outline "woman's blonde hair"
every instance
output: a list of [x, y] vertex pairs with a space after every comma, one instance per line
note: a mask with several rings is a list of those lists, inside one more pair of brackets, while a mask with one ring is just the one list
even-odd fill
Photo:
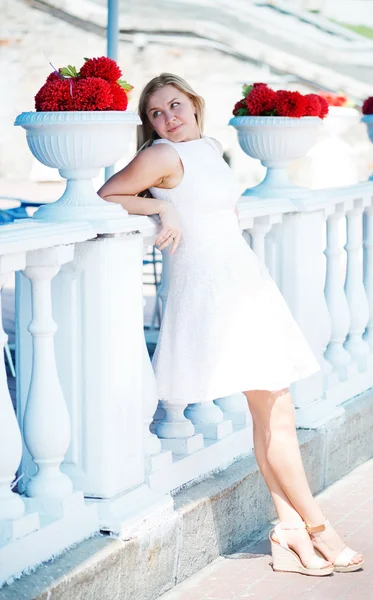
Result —
[[155, 77], [144, 87], [139, 100], [138, 110], [142, 123], [137, 130], [137, 147], [139, 151], [151, 145], [158, 136], [151, 125], [147, 115], [147, 103], [150, 96], [156, 91], [168, 85], [172, 85], [177, 89], [187, 95], [195, 107], [196, 111], [196, 120], [201, 133], [203, 132], [204, 108], [204, 99], [196, 93], [190, 85], [182, 78], [176, 75], [169, 73], [161, 73], [159, 76]]

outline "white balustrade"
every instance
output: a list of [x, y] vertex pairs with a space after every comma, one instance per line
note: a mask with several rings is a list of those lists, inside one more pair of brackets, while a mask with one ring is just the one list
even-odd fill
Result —
[[331, 336], [329, 344], [326, 351], [325, 356], [339, 375], [341, 379], [345, 379], [355, 373], [355, 368], [351, 361], [351, 357], [343, 345], [346, 339], [350, 326], [350, 320], [349, 309], [344, 289], [344, 278], [342, 278], [342, 271], [343, 243], [341, 240], [341, 224], [345, 219], [345, 204], [337, 204], [334, 213], [328, 216], [327, 221], [327, 244], [325, 252], [327, 259], [325, 289], [325, 295], [328, 307], [331, 323]]
[[371, 205], [364, 210], [363, 233], [364, 261], [363, 260], [364, 273], [363, 277], [365, 290], [369, 306], [369, 318], [364, 336], [365, 341], [369, 344], [371, 351], [373, 350], [373, 207]]
[[[240, 393], [203, 403], [177, 404], [162, 400], [163, 418], [155, 421], [156, 433], [150, 429], [157, 406], [157, 387], [143, 335], [142, 263], [144, 242], [154, 239], [156, 224], [146, 217], [129, 216], [121, 222], [122, 232], [97, 236], [89, 224], [27, 224], [13, 227], [5, 249], [0, 234], [0, 287], [11, 270], [24, 270], [17, 277], [17, 402], [19, 430], [6, 386], [4, 362], [0, 369], [0, 439], [0, 525], [4, 533], [4, 522], [17, 522], [17, 527], [8, 527], [5, 547], [0, 545], [0, 580], [31, 566], [35, 558], [40, 562], [100, 528], [129, 537], [145, 519], [166, 517], [173, 509], [169, 492], [225, 466], [252, 448], [252, 423], [245, 396]], [[249, 235], [253, 250], [266, 263], [322, 367], [319, 373], [292, 385], [298, 425], [311, 428], [344, 411], [336, 405], [373, 386], [370, 348], [373, 332], [373, 259], [373, 210], [371, 206], [373, 183], [349, 188], [316, 192], [303, 200], [245, 200], [239, 203], [241, 228]], [[6, 544], [22, 542], [33, 548], [33, 535], [41, 535], [43, 553], [31, 552], [15, 567], [6, 562]], [[163, 251], [162, 283], [159, 295], [165, 309], [173, 260], [168, 249]], [[32, 455], [24, 448], [20, 471], [23, 477], [18, 486], [32, 496], [23, 502], [10, 488], [21, 458], [21, 435]], [[339, 233], [346, 211], [348, 220], [346, 289], [340, 269], [344, 253]], [[48, 513], [60, 527], [52, 538], [42, 517]], [[362, 272], [361, 218], [365, 206], [364, 278]], [[71, 482], [91, 500], [88, 506], [83, 503], [82, 492], [73, 492]], [[0, 324], [0, 347], [6, 339]], [[61, 506], [59, 510], [47, 510], [48, 504]], [[323, 235], [326, 226], [327, 234], [326, 250]], [[16, 265], [10, 261], [17, 254]]]
[[[98, 518], [96, 506], [86, 506], [82, 492], [74, 492], [69, 478], [59, 470], [69, 443], [69, 418], [59, 384], [54, 357], [54, 337], [55, 325], [52, 318], [51, 293], [51, 280], [64, 261], [71, 260], [73, 256], [74, 243], [96, 236], [90, 225], [72, 223], [66, 226], [51, 224], [37, 224], [31, 221], [26, 222], [2, 227], [0, 231], [0, 282], [1, 288], [10, 272], [24, 270], [32, 282], [32, 318], [30, 328], [34, 341], [33, 365], [28, 405], [25, 413], [17, 401], [17, 414], [19, 426], [6, 385], [6, 376], [4, 362], [0, 365], [0, 427], [2, 431], [0, 438], [0, 585], [10, 577], [20, 575], [23, 570], [29, 569], [61, 552], [71, 545], [98, 531]], [[38, 466], [38, 472], [30, 477], [30, 471], [23, 469], [26, 451], [25, 446], [18, 478], [18, 493], [10, 488], [22, 455], [22, 440], [27, 443]], [[17, 353], [17, 373], [25, 369], [30, 374], [30, 365], [20, 362]], [[20, 497], [19, 491], [25, 481], [30, 498]], [[5, 343], [6, 337], [0, 325], [1, 344]]]
[[70, 478], [59, 470], [70, 442], [70, 421], [57, 372], [54, 349], [54, 337], [56, 325], [52, 317], [51, 290], [51, 280], [59, 271], [61, 264], [71, 261], [73, 257], [73, 245], [29, 252], [26, 267], [23, 272], [31, 282], [33, 317], [28, 329], [33, 338], [33, 358], [31, 379], [24, 419], [24, 436], [26, 445], [38, 469], [37, 473], [27, 483], [26, 492], [29, 497], [49, 499], [62, 498], [71, 495], [73, 488]]
[[362, 216], [364, 208], [364, 204], [363, 200], [358, 198], [354, 203], [354, 208], [347, 212], [347, 242], [345, 248], [347, 252], [347, 269], [345, 286], [345, 290], [350, 312], [350, 327], [345, 346], [359, 370], [364, 370], [367, 365], [367, 360], [370, 353], [370, 349], [368, 344], [363, 338], [364, 332], [369, 320], [369, 308], [367, 296], [364, 288], [362, 262]]

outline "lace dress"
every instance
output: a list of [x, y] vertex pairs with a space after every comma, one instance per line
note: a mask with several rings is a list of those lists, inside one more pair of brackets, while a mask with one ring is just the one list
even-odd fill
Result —
[[217, 147], [214, 140], [204, 137], [194, 140], [176, 143], [161, 138], [153, 143], [169, 143], [179, 155], [184, 169], [183, 180], [174, 189], [150, 188], [153, 197], [171, 202], [176, 207], [182, 223], [182, 240], [172, 259], [170, 287], [153, 362], [158, 388], [159, 400], [183, 404], [204, 402], [235, 393], [250, 390], [278, 390], [319, 370], [319, 366], [281, 294], [265, 267], [248, 245], [242, 236], [234, 209], [240, 194], [239, 186]]

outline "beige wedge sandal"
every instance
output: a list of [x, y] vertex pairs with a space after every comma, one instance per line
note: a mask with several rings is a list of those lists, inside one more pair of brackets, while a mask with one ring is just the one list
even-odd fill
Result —
[[[363, 560], [358, 563], [350, 565], [352, 558], [358, 553], [350, 548], [346, 546], [337, 557], [334, 562], [334, 572], [353, 572], [360, 569], [363, 566], [364, 562]], [[306, 524], [306, 529], [310, 536], [315, 533], [320, 533], [326, 529], [331, 524], [327, 518], [324, 523], [318, 526], [311, 527]], [[326, 560], [326, 558], [319, 550], [315, 548], [315, 551], [318, 556]]]
[[[307, 565], [303, 565], [297, 553], [289, 548], [283, 530], [303, 529], [307, 528], [304, 522], [289, 524], [280, 521], [270, 532], [269, 536], [271, 547], [273, 563], [272, 567], [274, 571], [291, 572], [299, 573], [312, 576], [324, 576], [331, 575], [334, 570], [333, 565], [326, 567], [326, 560], [320, 556], [314, 555]], [[273, 539], [274, 532], [278, 541]]]

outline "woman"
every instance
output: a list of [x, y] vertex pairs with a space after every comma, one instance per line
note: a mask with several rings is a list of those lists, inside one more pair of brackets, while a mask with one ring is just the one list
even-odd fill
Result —
[[[139, 102], [143, 142], [141, 150], [129, 164], [105, 183], [98, 194], [107, 201], [119, 203], [131, 214], [159, 215], [163, 226], [155, 241], [160, 250], [171, 245], [172, 273], [167, 304], [153, 361], [160, 399], [172, 405], [205, 402], [240, 391], [245, 394], [253, 418], [255, 454], [261, 471], [272, 496], [280, 521], [270, 534], [274, 569], [323, 576], [334, 571], [355, 571], [363, 565], [363, 557], [347, 548], [325, 518], [311, 494], [302, 464], [296, 433], [293, 407], [288, 387], [290, 383], [314, 373], [319, 367], [281, 295], [268, 273], [242, 237], [234, 209], [241, 191], [222, 155], [219, 142], [202, 135], [204, 101], [184, 80], [165, 72], [147, 83]], [[149, 190], [152, 197], [138, 197], [145, 190]]]

